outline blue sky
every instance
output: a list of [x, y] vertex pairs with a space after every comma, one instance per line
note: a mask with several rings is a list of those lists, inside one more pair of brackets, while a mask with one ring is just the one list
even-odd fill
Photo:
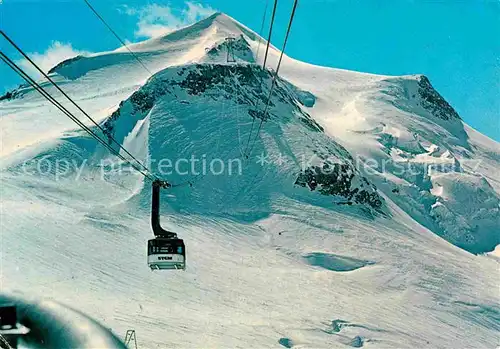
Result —
[[[423, 73], [428, 76], [435, 87], [452, 105], [467, 123], [492, 138], [500, 142], [500, 1], [452, 0], [429, 1], [407, 0], [299, 0], [299, 6], [287, 48], [287, 54], [297, 59], [320, 65], [381, 74], [394, 75]], [[32, 54], [46, 68], [69, 56], [80, 53], [110, 50], [120, 46], [117, 41], [88, 9], [82, 0], [0, 0], [0, 27], [18, 42], [21, 47]], [[212, 0], [187, 2], [182, 1], [90, 0], [106, 20], [124, 39], [133, 42], [185, 25], [215, 10], [224, 12], [258, 32], [260, 28], [266, 0]], [[272, 43], [281, 46], [293, 0], [280, 0]], [[0, 67], [0, 93], [19, 84], [18, 78], [2, 63]], [[15, 59], [21, 58], [2, 40], [0, 48]]]

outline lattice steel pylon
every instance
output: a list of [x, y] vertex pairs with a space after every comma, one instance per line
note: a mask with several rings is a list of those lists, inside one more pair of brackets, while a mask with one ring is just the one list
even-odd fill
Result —
[[234, 57], [234, 52], [233, 43], [235, 39], [234, 37], [228, 37], [224, 40], [226, 41], [227, 51], [227, 61], [228, 63], [232, 63], [236, 62], [235, 55]]
[[137, 346], [136, 334], [135, 330], [131, 329], [132, 330], [127, 330], [125, 337], [124, 344], [129, 347], [132, 342], [134, 343], [135, 349], [139, 348]]

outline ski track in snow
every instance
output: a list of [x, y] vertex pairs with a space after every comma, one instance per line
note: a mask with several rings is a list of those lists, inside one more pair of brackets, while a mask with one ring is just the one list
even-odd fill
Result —
[[[149, 225], [149, 185], [137, 174], [112, 172], [102, 181], [97, 160], [107, 156], [55, 109], [30, 90], [19, 99], [0, 103], [1, 169], [1, 289], [5, 292], [24, 292], [33, 296], [53, 298], [85, 312], [120, 336], [130, 329], [136, 329], [139, 347], [308, 348], [492, 348], [500, 344], [499, 253], [473, 255], [438, 237], [424, 212], [428, 201], [403, 201], [392, 189], [407, 191], [409, 197], [431, 182], [429, 212], [447, 207], [452, 218], [456, 212], [476, 213], [476, 206], [462, 206], [461, 188], [473, 188], [471, 196], [489, 199], [492, 211], [481, 210], [483, 222], [495, 225], [499, 162], [498, 144], [464, 125], [466, 144], [459, 127], [447, 146], [456, 154], [468, 144], [483, 161], [476, 167], [460, 159], [467, 176], [433, 175], [417, 190], [413, 179], [381, 172], [369, 177], [380, 188], [390, 215], [369, 216], [360, 208], [333, 205], [331, 199], [301, 188], [294, 192], [286, 185], [297, 172], [297, 163], [288, 163], [279, 168], [248, 165], [250, 175], [227, 179], [208, 176], [194, 186], [163, 192], [162, 225], [177, 232], [187, 242], [187, 268], [185, 272], [150, 272], [146, 264], [146, 241], [152, 236]], [[428, 140], [432, 132], [444, 132], [437, 122], [415, 117], [386, 101], [393, 85], [410, 95], [417, 77], [394, 78], [313, 66], [285, 57], [280, 74], [292, 84], [314, 96], [313, 107], [300, 106], [324, 128], [326, 134], [356, 156], [400, 159], [410, 155], [415, 163], [438, 161], [455, 164], [437, 140]], [[240, 153], [252, 122], [248, 116], [219, 118], [220, 102], [204, 100], [203, 105], [180, 104], [165, 97], [146, 115], [118, 123], [124, 146], [145, 163], [156, 155], [207, 153], [216, 149], [223, 159]], [[149, 76], [121, 48], [63, 68], [55, 76], [65, 91], [99, 121], [103, 121], [145, 83]], [[163, 37], [132, 45], [152, 71], [206, 60], [206, 48], [223, 43], [225, 36], [244, 34], [253, 52], [258, 48], [253, 33], [223, 14]], [[323, 134], [304, 135], [304, 129], [290, 121], [283, 128], [277, 120], [265, 124], [255, 152], [266, 151], [274, 158], [279, 151], [298, 159], [297, 151], [324, 141]], [[91, 160], [76, 182], [72, 172], [61, 180], [20, 171], [24, 160], [45, 156]], [[268, 67], [275, 67], [280, 52], [271, 47]], [[396, 138], [389, 153], [380, 142]], [[236, 113], [230, 102], [224, 107], [228, 115]], [[226, 63], [224, 54], [210, 62]], [[417, 137], [408, 130], [425, 130]]]

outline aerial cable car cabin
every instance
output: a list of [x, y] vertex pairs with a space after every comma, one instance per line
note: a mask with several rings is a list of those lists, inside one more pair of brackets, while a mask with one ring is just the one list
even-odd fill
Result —
[[152, 204], [151, 221], [152, 229], [156, 239], [148, 240], [148, 266], [153, 270], [185, 269], [185, 246], [183, 240], [178, 238], [176, 233], [165, 230], [160, 226], [160, 188], [169, 186], [168, 184], [159, 180], [154, 180], [152, 187]]

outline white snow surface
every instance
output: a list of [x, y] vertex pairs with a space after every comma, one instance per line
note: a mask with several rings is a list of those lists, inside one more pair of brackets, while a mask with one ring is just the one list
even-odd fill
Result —
[[[352, 348], [494, 348], [500, 345], [500, 260], [498, 256], [500, 233], [500, 145], [469, 127], [440, 104], [448, 119], [438, 116], [419, 91], [423, 76], [390, 77], [315, 66], [284, 56], [278, 83], [283, 99], [273, 96], [270, 119], [264, 122], [250, 160], [243, 162], [243, 175], [169, 176], [173, 184], [193, 179], [193, 187], [183, 186], [162, 192], [162, 224], [185, 240], [187, 251], [186, 272], [149, 272], [146, 263], [146, 241], [153, 237], [149, 225], [150, 183], [136, 172], [112, 170], [119, 162], [32, 89], [22, 86], [16, 98], [0, 101], [1, 205], [0, 285], [2, 292], [22, 293], [38, 297], [52, 298], [85, 312], [120, 336], [128, 329], [136, 329], [139, 347], [212, 348]], [[262, 63], [265, 41], [250, 30], [225, 14], [216, 14], [192, 26], [130, 47], [156, 76], [151, 77], [124, 48], [70, 61], [50, 74], [79, 105], [103, 125], [113, 125], [113, 135], [140, 160], [151, 165], [159, 159], [200, 156], [234, 159], [242, 154], [252, 123], [251, 106], [236, 102], [253, 91], [238, 72]], [[300, 159], [314, 154], [345, 163], [355, 168], [352, 185], [361, 189], [365, 176], [384, 203], [379, 211], [362, 204], [337, 205], [346, 198], [325, 195], [293, 184], [301, 170]], [[220, 83], [201, 94], [189, 94], [185, 88], [170, 84], [206, 67], [230, 73]], [[248, 43], [235, 50], [236, 63], [227, 63], [225, 38], [230, 36]], [[82, 120], [86, 119], [46, 81], [42, 84]], [[149, 106], [138, 112], [136, 92], [155, 97]], [[275, 69], [280, 51], [271, 46], [266, 68]], [[267, 153], [269, 164], [257, 165], [254, 156]], [[262, 77], [262, 90], [269, 91], [270, 78]], [[278, 164], [280, 153], [286, 160]], [[164, 87], [171, 92], [158, 94]], [[119, 109], [119, 117], [110, 116]]]

